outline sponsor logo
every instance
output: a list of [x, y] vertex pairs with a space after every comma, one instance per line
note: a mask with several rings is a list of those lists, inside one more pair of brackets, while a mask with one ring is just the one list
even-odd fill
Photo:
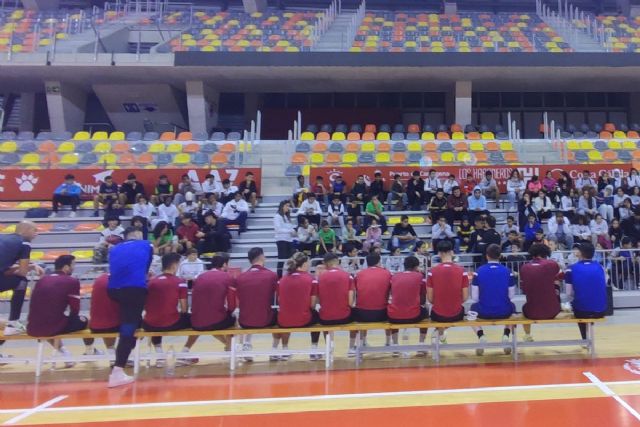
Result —
[[625, 370], [626, 370], [637, 375], [640, 375], [640, 359], [629, 359], [631, 360], [627, 360], [623, 366]]
[[32, 192], [39, 180], [36, 176], [31, 173], [27, 174], [23, 173], [20, 177], [15, 178], [15, 180], [18, 185], [20, 192]]

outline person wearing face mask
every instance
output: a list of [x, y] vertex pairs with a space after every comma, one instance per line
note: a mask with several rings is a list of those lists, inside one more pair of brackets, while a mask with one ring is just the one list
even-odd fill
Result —
[[191, 215], [196, 216], [198, 212], [198, 204], [193, 201], [195, 197], [193, 193], [187, 192], [184, 197], [184, 201], [178, 205], [178, 209], [181, 215]]

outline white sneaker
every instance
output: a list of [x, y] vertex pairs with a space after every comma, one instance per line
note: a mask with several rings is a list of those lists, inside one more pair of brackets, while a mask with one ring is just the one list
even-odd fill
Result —
[[[484, 348], [477, 348], [476, 351], [476, 355], [478, 356], [482, 356], [484, 353]], [[487, 342], [486, 338], [483, 334], [483, 336], [479, 338], [479, 343], [482, 345], [486, 344]]]
[[4, 332], [3, 332], [5, 336], [9, 336], [16, 335], [26, 334], [26, 327], [23, 323], [18, 320], [16, 321], [10, 321], [5, 325]]
[[447, 344], [447, 336], [445, 332], [444, 334], [440, 335], [440, 344]]
[[524, 337], [524, 342], [534, 342], [534, 338], [529, 334], [525, 334]]
[[347, 354], [348, 357], [355, 357], [356, 355], [356, 347], [350, 347]]
[[[242, 350], [245, 351], [252, 351], [252, 344], [248, 343], [244, 343], [242, 347]], [[253, 362], [253, 357], [244, 357], [244, 360], [247, 362]]]
[[85, 355], [104, 355], [104, 352], [96, 348], [94, 348], [92, 352], [86, 351], [82, 354]]
[[421, 357], [419, 358], [427, 357], [428, 353], [427, 351], [420, 351], [416, 352], [416, 357]]
[[52, 212], [49, 216], [49, 218], [55, 218], [57, 217], [57, 213], [56, 212]]
[[[67, 356], [71, 356], [71, 353], [67, 350], [62, 351], [57, 351], [54, 356], [60, 356], [64, 357]], [[70, 361], [66, 361], [68, 362], [64, 362], [64, 368], [68, 369], [73, 368], [76, 364], [77, 363]], [[55, 362], [54, 361], [53, 366], [54, 370], [56, 366]]]
[[191, 357], [193, 358], [185, 358], [177, 359], [176, 362], [176, 366], [179, 367], [190, 366], [198, 363], [199, 362], [199, 358]]
[[109, 377], [108, 386], [110, 388], [112, 388], [132, 383], [135, 381], [134, 377], [128, 375], [121, 369], [114, 369]]
[[[511, 340], [509, 336], [505, 335], [503, 335], [502, 338], [502, 343], [508, 345], [510, 345]], [[506, 355], [508, 355], [512, 353], [512, 349], [511, 346], [507, 346], [509, 347], [504, 347], [503, 350]]]
[[74, 218], [76, 217], [76, 213], [75, 211], [71, 211], [69, 215], [69, 218]]

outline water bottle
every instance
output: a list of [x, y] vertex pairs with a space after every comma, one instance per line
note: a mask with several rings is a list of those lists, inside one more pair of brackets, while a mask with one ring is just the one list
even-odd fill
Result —
[[175, 374], [176, 360], [175, 352], [173, 346], [171, 346], [168, 351], [166, 356], [165, 369], [165, 375], [168, 376], [172, 376]]

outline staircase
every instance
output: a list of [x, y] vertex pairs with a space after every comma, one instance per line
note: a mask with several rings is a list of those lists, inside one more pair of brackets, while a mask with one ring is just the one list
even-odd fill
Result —
[[547, 24], [572, 47], [575, 52], [606, 52], [605, 48], [597, 41], [582, 30], [575, 31], [574, 27], [568, 29], [563, 23], [556, 18], [545, 17], [541, 16], [541, 19]]
[[325, 52], [348, 51], [352, 45], [354, 40], [347, 40], [349, 27], [355, 14], [355, 11], [343, 11], [335, 20], [325, 34], [321, 36], [317, 43], [313, 46], [313, 51], [320, 52]]

